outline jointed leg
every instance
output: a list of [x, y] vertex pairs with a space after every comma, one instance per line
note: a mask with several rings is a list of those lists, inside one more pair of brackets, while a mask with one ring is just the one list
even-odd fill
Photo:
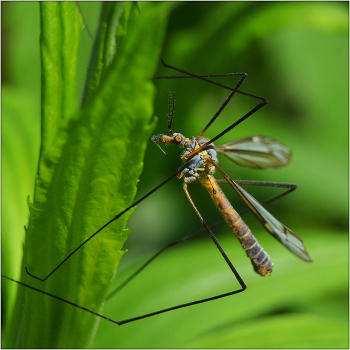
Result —
[[[283, 188], [287, 188], [288, 190], [282, 193], [263, 202], [260, 203], [262, 204], [267, 204], [279, 199], [283, 197], [297, 189], [297, 185], [295, 184], [278, 183], [274, 182], [259, 181], [241, 180], [235, 180], [236, 183], [244, 185], [264, 186], [273, 187]], [[228, 182], [224, 179], [217, 179], [216, 181], [219, 183], [228, 184]], [[251, 211], [248, 207], [247, 209], [239, 213], [241, 215]]]
[[215, 244], [223, 257], [233, 273], [240, 284], [242, 288], [242, 289], [232, 292], [229, 294], [233, 294], [244, 291], [246, 289], [246, 285], [245, 284], [236, 270], [224, 251], [214, 235], [210, 229], [210, 228], [206, 223], [198, 210], [192, 200], [187, 188], [187, 184], [185, 181], [183, 187], [186, 195], [196, 213]]
[[[200, 137], [205, 132], [226, 106], [236, 92], [243, 95], [257, 99], [262, 100], [259, 104], [238, 120], [230, 126], [216, 136], [200, 147], [187, 155], [183, 161], [186, 161], [199, 152], [204, 148], [218, 139], [224, 135], [246, 119], [258, 110], [268, 103], [268, 102], [265, 98], [255, 95], [244, 92], [238, 89], [245, 79], [247, 75], [246, 73], [232, 73], [226, 74], [229, 75], [243, 75], [239, 81], [234, 88], [227, 86], [205, 78], [205, 77], [222, 76], [226, 75], [196, 75], [182, 70], [167, 64], [162, 60], [161, 60], [164, 67], [180, 72], [187, 75], [185, 77], [193, 77], [218, 86], [231, 91], [227, 98], [209, 122], [204, 128], [199, 135]], [[168, 79], [172, 78], [176, 79], [180, 77], [174, 76], [175, 77], [160, 77], [156, 79]], [[185, 76], [179, 76], [183, 79]]]
[[[161, 254], [166, 250], [171, 247], [189, 240], [206, 232], [208, 232], [206, 228], [204, 228], [192, 234], [186, 236], [180, 239], [168, 244], [159, 251], [153, 256], [136, 271], [111, 293], [106, 297], [107, 302], [109, 300], [129, 283], [133, 279]], [[298, 187], [294, 184], [289, 184], [270, 182], [254, 181], [236, 180], [237, 183], [245, 185], [251, 185], [264, 186], [284, 188], [288, 188], [289, 190], [281, 194], [267, 200], [260, 204], [265, 204], [270, 203], [294, 191]], [[209, 229], [211, 230], [226, 223], [223, 220], [210, 226]], [[249, 208], [239, 212], [239, 216], [251, 211]], [[227, 184], [227, 181], [223, 179], [218, 179], [217, 182], [220, 183]], [[191, 183], [195, 183], [199, 181], [195, 181]]]

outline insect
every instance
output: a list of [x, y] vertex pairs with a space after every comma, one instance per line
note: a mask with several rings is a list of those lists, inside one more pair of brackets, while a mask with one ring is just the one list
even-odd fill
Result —
[[[115, 321], [92, 311], [61, 298], [4, 276], [3, 277], [82, 309], [119, 325], [172, 310], [216, 299], [244, 291], [246, 286], [192, 200], [188, 190], [188, 185], [194, 183], [201, 183], [207, 190], [212, 199], [222, 214], [226, 222], [238, 239], [252, 262], [255, 271], [264, 277], [271, 274], [273, 265], [270, 259], [237, 213], [233, 208], [217, 183], [228, 183], [237, 193], [259, 220], [265, 229], [290, 250], [305, 261], [311, 261], [301, 239], [276, 219], [249, 193], [239, 186], [241, 182], [232, 180], [218, 165], [216, 156], [217, 152], [225, 155], [239, 165], [254, 168], [280, 167], [288, 164], [290, 157], [289, 149], [271, 138], [256, 136], [242, 139], [224, 144], [215, 148], [213, 143], [265, 105], [267, 100], [258, 96], [244, 92], [238, 89], [246, 78], [246, 73], [233, 73], [229, 75], [241, 75], [239, 81], [233, 89], [205, 78], [221, 75], [212, 75], [200, 76], [189, 73], [168, 65], [161, 61], [165, 67], [187, 74], [176, 78], [197, 78], [221, 87], [230, 91], [229, 95], [213, 117], [197, 137], [187, 138], [181, 134], [171, 132], [174, 113], [174, 98], [169, 94], [168, 128], [170, 136], [161, 134], [153, 136], [152, 139], [160, 148], [160, 144], [175, 144], [185, 149], [181, 158], [184, 163], [178, 171], [112, 219], [81, 244], [44, 278], [40, 278], [32, 274], [26, 269], [27, 274], [43, 282], [48, 278], [79, 249], [112, 222], [134, 207], [176, 176], [184, 179], [183, 186], [184, 191], [190, 203], [213, 241], [240, 284], [242, 288], [231, 292], [161, 310], [148, 314], [121, 321]], [[257, 106], [212, 139], [206, 138], [202, 136], [236, 93], [252, 97], [261, 101]], [[287, 185], [272, 183], [259, 183], [263, 185], [292, 188]], [[216, 180], [213, 175], [215, 170], [219, 171], [224, 179]], [[132, 276], [136, 275], [143, 267]], [[122, 287], [127, 284], [129, 280]]]
[[[184, 178], [183, 189], [194, 210], [213, 239], [213, 234], [192, 200], [188, 190], [188, 184], [199, 182], [204, 186], [227, 223], [240, 242], [250, 259], [256, 272], [264, 277], [271, 274], [273, 265], [269, 257], [237, 213], [233, 208], [221, 189], [213, 175], [216, 168], [220, 172], [224, 179], [237, 193], [263, 225], [266, 230], [291, 251], [305, 261], [311, 261], [303, 243], [302, 239], [272, 216], [255, 198], [242, 188], [223, 171], [217, 164], [216, 152], [223, 154], [239, 165], [254, 168], [262, 169], [271, 167], [275, 168], [287, 165], [290, 159], [290, 153], [289, 149], [277, 141], [267, 137], [255, 136], [233, 141], [214, 148], [213, 141], [219, 138], [221, 134], [211, 140], [202, 136], [218, 115], [217, 113], [197, 137], [187, 138], [179, 133], [173, 133], [171, 129], [174, 115], [174, 100], [171, 104], [171, 94], [169, 94], [169, 105], [168, 128], [170, 136], [161, 134], [153, 136], [151, 140], [158, 144], [175, 144], [185, 149], [181, 158], [185, 165], [177, 177]], [[244, 81], [244, 74], [239, 83]], [[228, 98], [234, 94], [233, 90]]]
[[[300, 238], [266, 211], [258, 201], [234, 181], [217, 165], [216, 150], [213, 144], [209, 143], [201, 151], [192, 156], [178, 176], [179, 179], [184, 177], [183, 189], [194, 210], [211, 236], [213, 234], [192, 200], [188, 190], [188, 184], [199, 182], [204, 186], [224, 218], [226, 222], [238, 239], [251, 260], [255, 271], [262, 276], [267, 276], [271, 274], [273, 265], [269, 257], [254, 237], [249, 229], [232, 206], [219, 186], [217, 181], [213, 175], [216, 168], [221, 174], [227, 183], [229, 183], [260, 221], [265, 229], [295, 254], [306, 261], [311, 260]], [[289, 160], [289, 154], [287, 149], [279, 143], [269, 138], [254, 136], [222, 145], [217, 148], [218, 152], [224, 154], [233, 159], [237, 158], [252, 167], [275, 167], [285, 165]], [[162, 135], [155, 135], [152, 139], [155, 143], [176, 144], [185, 149], [181, 159], [186, 162], [187, 156], [204, 145], [211, 141], [201, 136], [188, 138], [178, 133], [172, 133], [170, 129], [171, 136]], [[240, 157], [240, 145], [243, 145], [243, 161]], [[268, 156], [272, 159], [267, 160]]]

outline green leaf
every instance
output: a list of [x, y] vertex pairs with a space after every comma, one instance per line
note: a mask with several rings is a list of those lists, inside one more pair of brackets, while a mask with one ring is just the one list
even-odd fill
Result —
[[[130, 231], [124, 229], [131, 211], [105, 229], [82, 248], [59, 269], [43, 283], [25, 274], [24, 267], [41, 279], [51, 272], [60, 262], [86, 239], [113, 217], [131, 204], [136, 193], [136, 185], [143, 166], [142, 159], [151, 132], [154, 127], [152, 104], [154, 89], [151, 82], [157, 63], [167, 16], [166, 6], [159, 6], [140, 14], [128, 5], [122, 17], [123, 25], [128, 21], [127, 31], [121, 31], [115, 21], [108, 24], [107, 31], [110, 39], [114, 34], [118, 41], [118, 52], [104, 46], [101, 50], [108, 51], [108, 64], [94, 94], [87, 101], [83, 109], [78, 112], [76, 106], [76, 71], [79, 36], [82, 25], [80, 16], [73, 2], [45, 2], [40, 4], [41, 17], [42, 89], [42, 140], [40, 157], [33, 204], [29, 202], [30, 218], [26, 236], [21, 281], [98, 312], [102, 312], [102, 305], [109, 283], [113, 279], [120, 259], [125, 252], [121, 249]], [[7, 341], [10, 347], [83, 347], [90, 343], [99, 320], [93, 315], [25, 288], [20, 288]], [[109, 40], [107, 45], [114, 45], [115, 41]], [[120, 12], [120, 5], [112, 10]]]

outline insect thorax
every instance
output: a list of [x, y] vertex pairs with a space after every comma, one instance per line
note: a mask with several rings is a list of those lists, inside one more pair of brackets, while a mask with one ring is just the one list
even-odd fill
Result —
[[[215, 167], [209, 160], [209, 159], [216, 163], [218, 162], [216, 154], [216, 150], [214, 144], [210, 144], [202, 150], [196, 154], [186, 162], [185, 167], [182, 172], [178, 176], [178, 178], [184, 177], [184, 181], [188, 183], [198, 181], [205, 179], [210, 175], [214, 173]], [[182, 157], [186, 156], [193, 151], [201, 146], [209, 140], [209, 139], [202, 137], [191, 137], [190, 139], [186, 138], [184, 144], [185, 150], [182, 155]]]

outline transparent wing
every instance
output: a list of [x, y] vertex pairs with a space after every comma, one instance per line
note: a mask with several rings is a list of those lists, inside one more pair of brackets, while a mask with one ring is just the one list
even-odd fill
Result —
[[258, 169], [273, 168], [281, 167], [286, 165], [289, 163], [291, 156], [290, 150], [285, 146], [272, 138], [260, 136], [254, 136], [233, 141], [216, 147], [217, 152], [224, 155], [237, 164], [241, 166]]
[[304, 246], [302, 239], [271, 215], [256, 199], [241, 187], [234, 181], [215, 164], [213, 163], [218, 170], [248, 206], [259, 220], [267, 231], [287, 248], [292, 252], [302, 259], [309, 262], [312, 261], [307, 252]]

